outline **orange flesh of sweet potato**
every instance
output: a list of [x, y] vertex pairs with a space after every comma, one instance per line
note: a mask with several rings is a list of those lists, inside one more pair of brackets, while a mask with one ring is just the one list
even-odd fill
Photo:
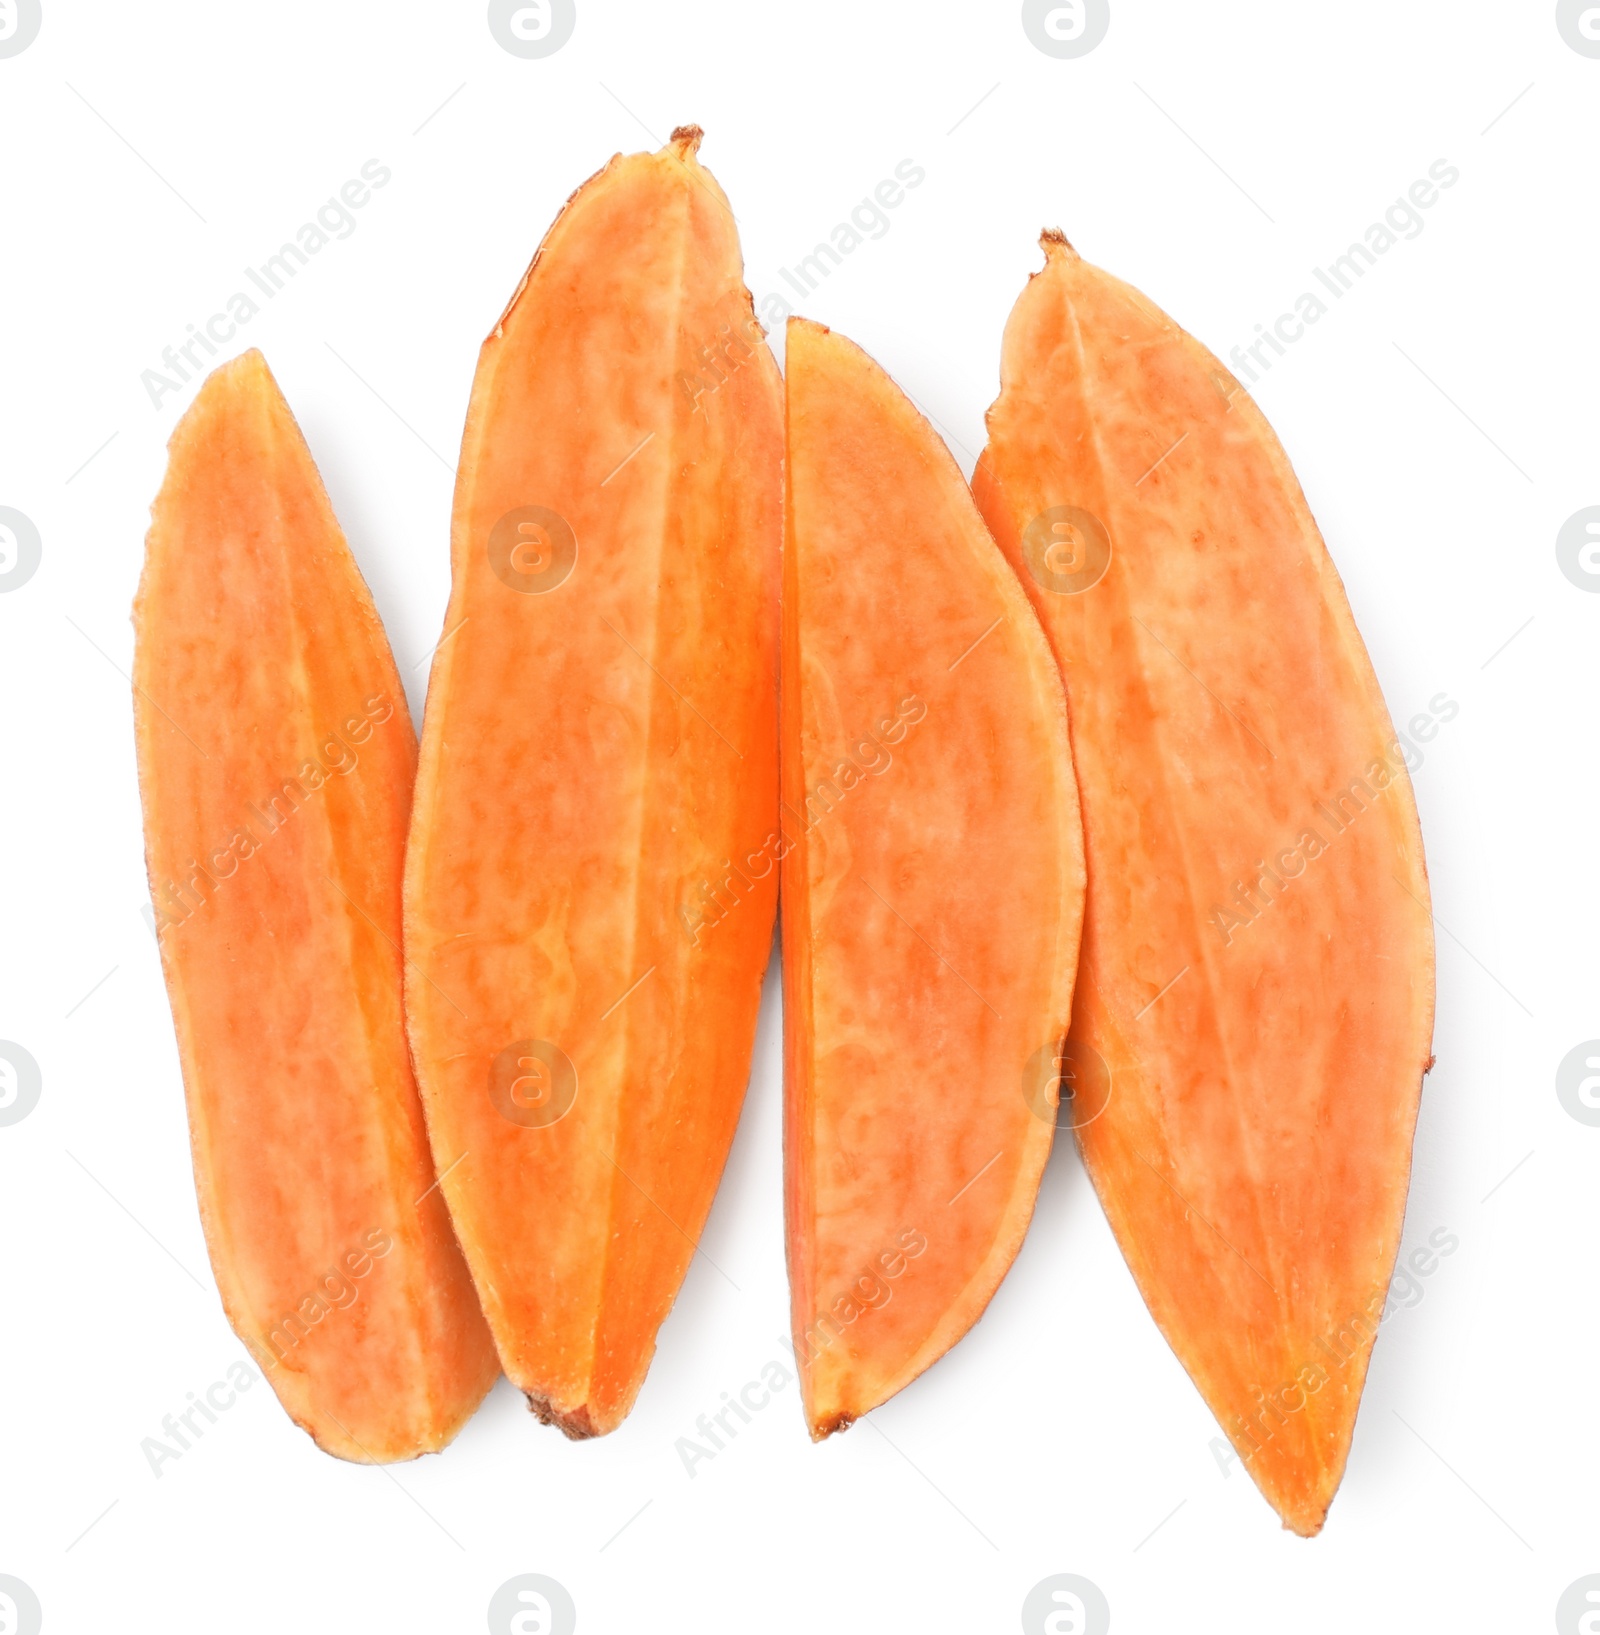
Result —
[[1068, 1024], [1085, 895], [1082, 841], [1061, 684], [1041, 630], [942, 442], [885, 373], [851, 342], [813, 323], [790, 320], [787, 357], [789, 498], [784, 573], [782, 702], [786, 1205], [793, 1330], [808, 1426], [816, 1439], [846, 1426], [902, 1388], [953, 1345], [981, 1315], [1021, 1244], [1053, 1139], [1055, 1081], [1037, 1063], [1055, 1059]]
[[1040, 612], [1066, 681], [1087, 846], [1090, 891], [1072, 1039], [1110, 1067], [1105, 1113], [1078, 1129], [1085, 1160], [1119, 1242], [1157, 1322], [1284, 1524], [1307, 1537], [1319, 1531], [1345, 1465], [1374, 1332], [1399, 1244], [1421, 1080], [1430, 1060], [1434, 948], [1420, 833], [1409, 778], [1349, 605], [1282, 447], [1253, 402], [1208, 352], [1128, 286], [1083, 262], [1058, 235], [1046, 235], [1046, 264], [1018, 300], [1005, 332], [1001, 387], [974, 482], [978, 503]]
[[442, 1183], [506, 1370], [540, 1417], [578, 1438], [611, 1431], [629, 1411], [699, 1239], [742, 1106], [776, 905], [778, 579], [781, 547], [782, 384], [744, 288], [735, 222], [687, 127], [660, 153], [618, 157], [568, 201], [480, 357], [464, 438], [453, 521], [453, 590], [428, 695], [407, 885], [408, 1021]]
[[403, 1034], [400, 934], [403, 857], [416, 739], [385, 636], [302, 437], [259, 351], [218, 368], [173, 433], [167, 477], [156, 501], [136, 611], [136, 731], [149, 871], [186, 1089], [200, 1207], [213, 1266], [229, 1319], [293, 1418], [327, 1451], [363, 1463], [408, 1458], [447, 1444], [498, 1374], [492, 1345], [438, 1190]]

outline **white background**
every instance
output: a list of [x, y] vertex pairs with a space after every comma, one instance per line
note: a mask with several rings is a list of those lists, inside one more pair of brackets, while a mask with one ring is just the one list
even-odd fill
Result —
[[[580, 0], [573, 39], [548, 60], [518, 60], [493, 41], [481, 4], [123, 4], [46, 0], [39, 39], [0, 66], [0, 503], [28, 514], [44, 539], [39, 573], [0, 600], [0, 1031], [40, 1061], [42, 1101], [0, 1136], [0, 1565], [33, 1587], [48, 1631], [480, 1631], [495, 1587], [523, 1571], [559, 1578], [585, 1631], [1016, 1630], [1026, 1591], [1056, 1571], [1092, 1578], [1126, 1632], [1545, 1631], [1568, 1583], [1599, 1568], [1600, 1132], [1567, 1115], [1553, 1090], [1558, 1061], [1599, 1029], [1594, 733], [1600, 605], [1557, 571], [1556, 530], [1600, 496], [1597, 309], [1600, 65], [1562, 42], [1550, 4], [1116, 0], [1106, 41], [1081, 61], [1053, 60], [1028, 42], [1015, 3], [682, 4]], [[905, 158], [928, 178], [805, 308], [865, 344], [938, 422], [969, 473], [996, 383], [1000, 328], [1051, 223], [1224, 354], [1278, 316], [1438, 158], [1462, 179], [1255, 390], [1298, 466], [1398, 720], [1445, 691], [1460, 705], [1416, 776], [1440, 928], [1437, 1063], [1423, 1100], [1406, 1244], [1447, 1228], [1461, 1243], [1381, 1333], [1345, 1483], [1320, 1540], [1285, 1535], [1240, 1468], [1217, 1460], [1215, 1424], [1148, 1318], [1069, 1143], [1057, 1146], [1027, 1245], [985, 1319], [950, 1356], [849, 1435], [810, 1446], [792, 1387], [691, 1479], [674, 1442], [779, 1354], [787, 1308], [781, 1244], [779, 1002], [770, 976], [747, 1109], [705, 1239], [632, 1418], [610, 1439], [577, 1446], [537, 1424], [504, 1381], [445, 1455], [382, 1472], [322, 1456], [259, 1384], [157, 1479], [140, 1444], [244, 1354], [221, 1315], [196, 1214], [176, 1053], [145, 902], [130, 710], [128, 613], [167, 437], [193, 388], [152, 404], [139, 379], [372, 157], [394, 180], [229, 347], [262, 346], [302, 423], [388, 627], [416, 711], [445, 602], [451, 471], [478, 347], [560, 203], [614, 152], [653, 146], [690, 119], [734, 205], [758, 298]]]

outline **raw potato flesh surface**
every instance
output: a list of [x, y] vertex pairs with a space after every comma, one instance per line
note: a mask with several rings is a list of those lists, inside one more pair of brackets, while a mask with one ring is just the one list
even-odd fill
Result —
[[783, 752], [786, 1207], [793, 1331], [808, 1427], [817, 1439], [846, 1426], [915, 1379], [977, 1321], [1018, 1253], [1056, 1128], [1056, 1063], [1068, 1023], [1085, 895], [1082, 840], [1061, 683], [1038, 621], [978, 514], [960, 472], [934, 431], [879, 366], [850, 341], [810, 322], [790, 320], [787, 353], [789, 509], [784, 575]]
[[167, 477], [154, 506], [136, 612], [135, 715], [148, 866], [188, 1105], [197, 1189], [210, 1257], [229, 1319], [290, 1414], [327, 1451], [360, 1463], [399, 1460], [444, 1447], [499, 1373], [492, 1345], [435, 1180], [403, 1027], [400, 937], [403, 857], [416, 754], [414, 732], [386, 638], [303, 439], [259, 351], [218, 368], [172, 434]]
[[1419, 824], [1404, 758], [1343, 590], [1283, 449], [1253, 401], [1211, 354], [1132, 288], [1081, 260], [1059, 235], [1045, 235], [1046, 265], [1020, 296], [1005, 331], [1001, 386], [973, 485], [981, 508], [1036, 605], [1066, 680], [1086, 838], [1090, 893], [1072, 1036], [1080, 1058], [1102, 1058], [1111, 1080], [1105, 1112], [1077, 1131], [1087, 1166], [1123, 1251], [1156, 1320], [1285, 1526], [1309, 1537], [1319, 1530], [1346, 1464], [1360, 1395], [1400, 1239], [1422, 1075], [1430, 1064], [1435, 979], [1431, 919]]
[[463, 442], [453, 518], [453, 590], [430, 682], [407, 878], [408, 1016], [442, 1184], [506, 1370], [540, 1416], [577, 1438], [611, 1431], [630, 1410], [701, 1234], [742, 1107], [776, 906], [777, 652], [782, 490], [782, 384], [745, 290], [735, 222], [688, 126], [659, 153], [617, 157], [566, 204], [480, 356]]

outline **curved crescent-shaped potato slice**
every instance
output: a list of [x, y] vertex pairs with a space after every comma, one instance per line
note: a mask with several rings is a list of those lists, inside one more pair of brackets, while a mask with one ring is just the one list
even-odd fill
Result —
[[959, 470], [933, 430], [886, 374], [853, 343], [813, 323], [790, 320], [787, 356], [789, 497], [784, 586], [783, 729], [787, 1235], [794, 1333], [808, 1424], [815, 1438], [844, 1427], [911, 1382], [978, 1319], [1019, 1250], [1052, 1142], [1084, 899], [1082, 840], [1062, 689], [1048, 646], [1025, 596], [980, 518]]

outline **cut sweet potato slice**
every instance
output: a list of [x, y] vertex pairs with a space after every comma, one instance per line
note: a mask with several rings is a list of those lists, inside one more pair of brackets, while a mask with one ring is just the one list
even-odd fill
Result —
[[498, 1372], [492, 1345], [438, 1191], [403, 1031], [400, 937], [403, 857], [416, 751], [407, 705], [382, 628], [298, 428], [260, 353], [253, 350], [214, 372], [173, 434], [167, 478], [155, 503], [136, 615], [135, 707], [148, 862], [161, 954], [178, 1036], [201, 1212], [214, 1271], [229, 1319], [293, 1418], [327, 1451], [362, 1463], [401, 1459], [443, 1447], [476, 1407]]
[[1087, 843], [1089, 896], [1073, 1043], [1110, 1073], [1108, 1106], [1077, 1134], [1116, 1236], [1157, 1322], [1284, 1524], [1309, 1537], [1319, 1530], [1340, 1477], [1401, 1231], [1416, 1114], [1433, 1024], [1433, 943], [1420, 831], [1406, 765], [1346, 598], [1283, 449], [1254, 403], [1208, 351], [1131, 288], [1082, 261], [1059, 235], [1045, 235], [1046, 265], [1020, 297], [1005, 332], [1001, 387], [974, 482], [978, 501], [1039, 611], [1066, 680]]
[[1084, 897], [1082, 840], [1061, 685], [1039, 622], [975, 509], [961, 473], [932, 429], [882, 370], [851, 342], [810, 322], [791, 320], [787, 344], [789, 508], [785, 563], [782, 698], [787, 1239], [794, 1331], [807, 1423], [816, 1439], [846, 1426], [912, 1381], [979, 1318], [1020, 1248], [1053, 1138], [1060, 1048], [1068, 1024]]
[[464, 437], [453, 521], [453, 590], [429, 689], [407, 879], [408, 1016], [443, 1185], [507, 1373], [540, 1416], [576, 1438], [611, 1431], [630, 1410], [699, 1238], [733, 1136], [746, 1085], [776, 902], [778, 584], [782, 493], [782, 386], [744, 287], [735, 222], [689, 127], [659, 153], [618, 157], [569, 200], [480, 356]]

